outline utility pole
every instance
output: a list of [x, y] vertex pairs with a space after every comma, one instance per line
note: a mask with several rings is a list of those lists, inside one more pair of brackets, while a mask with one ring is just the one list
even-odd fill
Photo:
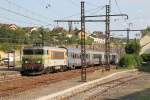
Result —
[[105, 60], [106, 68], [105, 66], [106, 70], [108, 70], [109, 72], [110, 68], [110, 15], [109, 17], [110, 13], [110, 6], [108, 5], [106, 5], [106, 23], [105, 28], [106, 26], [105, 30], [106, 28], [105, 33]]
[[109, 31], [120, 32], [127, 32], [127, 44], [128, 44], [130, 40], [129, 33], [132, 32], [138, 32], [143, 31], [145, 30], [132, 29], [128, 28], [125, 30], [120, 30], [122, 29], [118, 30], [111, 30]]
[[85, 40], [85, 14], [84, 5], [84, 1], [81, 1], [81, 66], [82, 64], [81, 73], [81, 79], [82, 81], [86, 81], [86, 53]]
[[69, 34], [71, 34], [72, 28], [72, 21], [70, 21], [69, 23], [68, 21], [69, 30]]
[[127, 45], [129, 42], [130, 38], [129, 34], [130, 30], [130, 25], [131, 27], [132, 23], [128, 23], [127, 34]]
[[105, 34], [105, 63], [106, 67], [105, 65], [105, 70], [108, 71], [110, 70], [110, 17], [112, 16], [116, 17], [114, 16], [126, 16], [128, 20], [128, 15], [126, 14], [116, 14], [114, 15], [110, 14], [110, 5], [106, 5], [106, 15], [102, 15], [88, 16], [85, 17], [105, 17], [105, 29], [106, 27]]

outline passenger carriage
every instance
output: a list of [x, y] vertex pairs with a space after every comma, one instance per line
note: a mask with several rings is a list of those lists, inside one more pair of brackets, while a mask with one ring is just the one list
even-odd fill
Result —
[[[43, 46], [45, 47], [27, 47], [23, 49], [22, 64], [21, 74], [24, 75], [34, 75], [38, 74], [54, 72], [59, 71], [63, 71], [71, 69], [81, 68], [81, 49], [79, 48], [63, 48], [53, 47], [49, 47]], [[104, 64], [105, 58], [105, 54], [106, 53], [93, 50], [87, 50], [86, 53], [86, 63], [87, 67], [97, 65]], [[118, 58], [116, 53], [111, 53], [110, 56], [110, 61], [112, 64], [116, 64], [118, 62]]]

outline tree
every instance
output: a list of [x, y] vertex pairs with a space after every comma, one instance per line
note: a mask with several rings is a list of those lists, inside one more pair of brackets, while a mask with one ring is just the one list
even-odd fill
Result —
[[141, 48], [140, 47], [140, 43], [136, 41], [131, 41], [133, 42], [128, 43], [125, 48], [126, 53], [129, 54], [139, 54]]
[[141, 65], [142, 61], [141, 57], [139, 56], [140, 48], [140, 43], [136, 41], [131, 41], [133, 42], [128, 43], [125, 48], [126, 54], [121, 58], [119, 63], [121, 67], [132, 67], [133, 68]]

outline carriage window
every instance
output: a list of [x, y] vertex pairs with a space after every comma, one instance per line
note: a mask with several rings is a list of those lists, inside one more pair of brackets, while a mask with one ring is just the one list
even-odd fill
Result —
[[72, 58], [74, 58], [74, 54], [72, 52]]
[[52, 54], [52, 59], [64, 59], [64, 52], [57, 52], [53, 51]]
[[97, 54], [94, 54], [94, 59], [98, 59], [101, 58], [101, 55]]
[[35, 49], [34, 52], [35, 55], [42, 55], [43, 53], [43, 49]]
[[112, 55], [112, 59], [116, 59], [116, 55]]
[[33, 50], [31, 49], [24, 49], [23, 52], [24, 55], [33, 55]]

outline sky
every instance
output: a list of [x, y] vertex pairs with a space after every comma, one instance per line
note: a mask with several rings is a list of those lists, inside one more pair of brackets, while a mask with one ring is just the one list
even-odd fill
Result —
[[[19, 26], [39, 26], [48, 27], [51, 29], [58, 26], [68, 28], [68, 24], [66, 23], [54, 23], [53, 20], [62, 19], [80, 19], [80, 4], [81, 0], [0, 0], [0, 23], [5, 23], [16, 24]], [[118, 29], [127, 29], [128, 25], [128, 23], [132, 23], [131, 28], [134, 29], [144, 29], [148, 26], [150, 26], [150, 14], [149, 9], [150, 11], [149, 3], [150, 5], [150, 0], [117, 0], [117, 5], [115, 1], [116, 0], [111, 0], [111, 14], [117, 14], [124, 13], [129, 15], [129, 20], [125, 20], [125, 17], [111, 17], [111, 27], [110, 25], [111, 30]], [[105, 14], [105, 8], [104, 6], [109, 3], [109, 0], [84, 0], [85, 2], [85, 15], [101, 15]], [[105, 31], [105, 23], [101, 22], [99, 23], [86, 23], [86, 31], [90, 32], [97, 31]], [[113, 32], [111, 33], [113, 36], [120, 37], [124, 37], [126, 36], [126, 32]], [[131, 38], [135, 38], [135, 34], [140, 33], [138, 32], [130, 32], [130, 36]], [[76, 28], [74, 27], [80, 28], [80, 24], [78, 23], [73, 23], [73, 27]], [[102, 18], [95, 18], [98, 19], [104, 19]]]

